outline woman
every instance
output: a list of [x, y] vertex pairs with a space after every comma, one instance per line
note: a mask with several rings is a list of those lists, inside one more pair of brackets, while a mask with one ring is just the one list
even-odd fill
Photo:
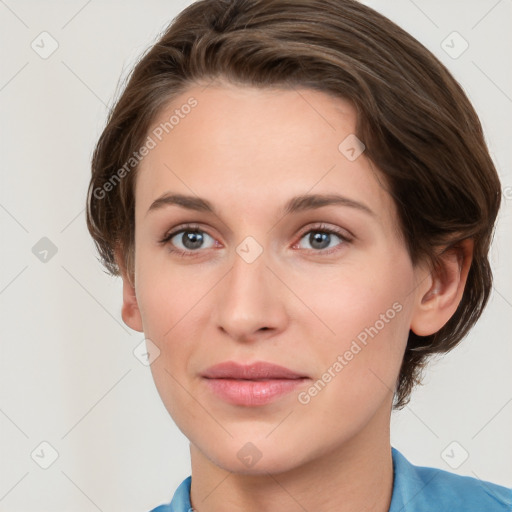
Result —
[[160, 512], [253, 510], [492, 511], [511, 510], [511, 491], [501, 486], [429, 468], [416, 468], [390, 445], [390, 410], [404, 406], [430, 355], [449, 351], [460, 342], [482, 313], [493, 281], [487, 256], [500, 203], [500, 182], [484, 141], [480, 122], [466, 95], [444, 66], [421, 44], [385, 17], [353, 0], [201, 0], [186, 8], [138, 63], [103, 132], [94, 153], [87, 214], [88, 226], [108, 271], [123, 278], [123, 320], [132, 328], [145, 334], [154, 382], [170, 415], [190, 441], [192, 473], [175, 492], [172, 502], [155, 509]]

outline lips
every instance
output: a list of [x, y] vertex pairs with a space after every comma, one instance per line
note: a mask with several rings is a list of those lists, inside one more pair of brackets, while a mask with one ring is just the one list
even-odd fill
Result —
[[244, 365], [233, 362], [225, 362], [214, 366], [205, 371], [202, 375], [208, 389], [212, 394], [231, 405], [250, 407], [261, 406], [274, 402], [295, 390], [311, 379], [306, 376], [281, 366], [265, 362], [258, 362], [248, 365]]
[[295, 379], [307, 378], [307, 376], [299, 374], [287, 368], [267, 362], [258, 362], [248, 365], [244, 365], [229, 361], [215, 365], [206, 370], [201, 376], [211, 379], [226, 379], [249, 380]]

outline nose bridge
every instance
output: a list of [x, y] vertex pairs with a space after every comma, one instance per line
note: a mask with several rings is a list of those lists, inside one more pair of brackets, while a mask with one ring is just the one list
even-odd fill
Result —
[[253, 239], [246, 239], [236, 247], [236, 253], [233, 257], [233, 265], [223, 284], [219, 289], [220, 296], [216, 302], [216, 310], [215, 319], [218, 326], [236, 338], [248, 338], [262, 328], [276, 328], [282, 326], [284, 318], [284, 308], [275, 292], [275, 279], [271, 271], [267, 268], [268, 256], [262, 246]]

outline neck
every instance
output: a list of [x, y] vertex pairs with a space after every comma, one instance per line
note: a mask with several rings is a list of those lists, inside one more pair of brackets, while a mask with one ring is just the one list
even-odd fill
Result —
[[360, 512], [364, 511], [388, 512], [392, 494], [393, 480], [393, 471], [389, 431], [389, 414], [384, 422], [375, 420], [348, 442], [334, 448], [330, 447], [324, 454], [310, 459], [302, 465], [279, 473], [249, 474], [234, 473], [221, 468], [205, 457], [195, 446], [191, 444], [192, 479], [191, 488], [191, 503], [195, 512], [268, 512], [278, 510], [282, 512], [295, 512], [299, 510], [322, 512]]

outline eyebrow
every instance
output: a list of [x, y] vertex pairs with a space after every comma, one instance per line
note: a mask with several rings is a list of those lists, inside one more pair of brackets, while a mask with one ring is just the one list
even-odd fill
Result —
[[[282, 210], [283, 216], [289, 214], [309, 210], [317, 209], [326, 206], [334, 205], [354, 208], [375, 217], [376, 215], [368, 206], [358, 201], [336, 194], [305, 194], [291, 198], [284, 206]], [[200, 197], [180, 194], [165, 193], [154, 201], [149, 208], [146, 215], [151, 212], [156, 211], [168, 206], [174, 205], [191, 210], [212, 213], [218, 216], [215, 208], [210, 201]]]

